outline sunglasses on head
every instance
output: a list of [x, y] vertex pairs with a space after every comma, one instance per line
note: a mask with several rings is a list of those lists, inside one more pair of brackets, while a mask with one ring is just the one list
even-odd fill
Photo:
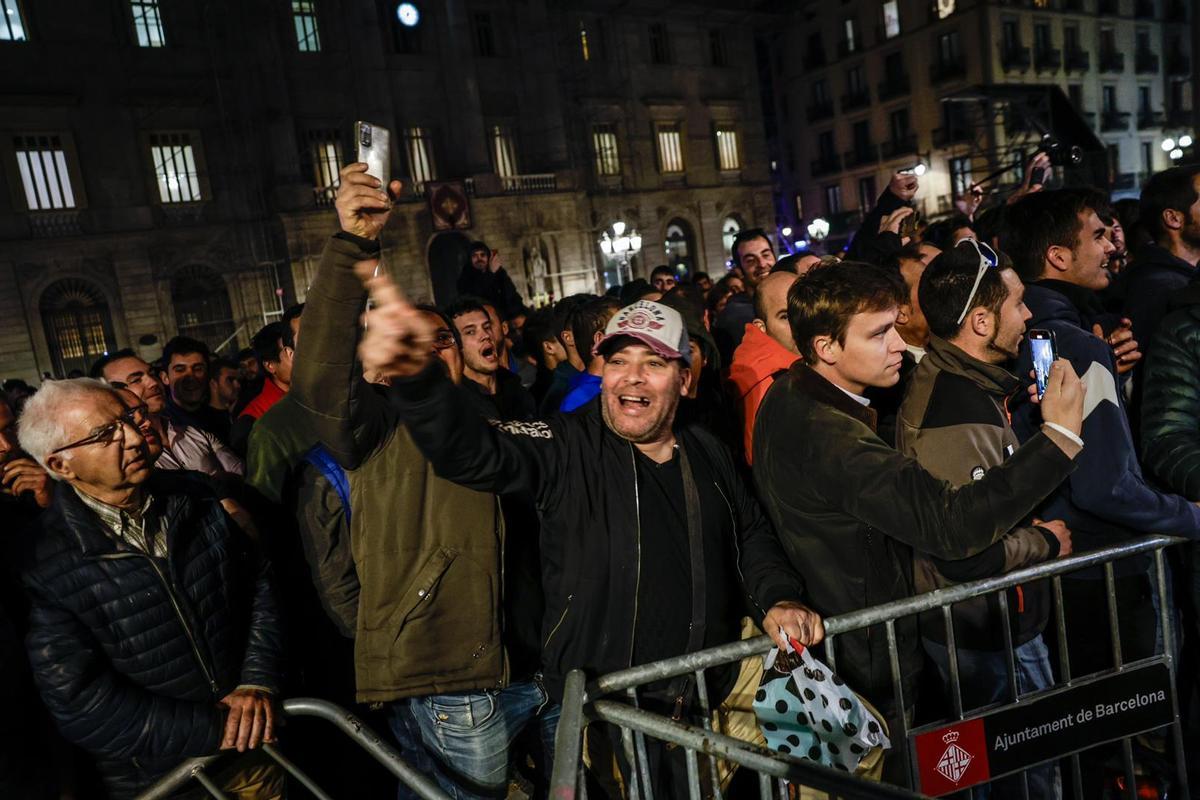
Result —
[[991, 247], [972, 238], [968, 238], [960, 241], [956, 247], [961, 246], [965, 243], [971, 243], [979, 257], [979, 265], [975, 280], [964, 307], [957, 320], [956, 324], [961, 325], [967, 314], [970, 310], [976, 294], [987, 269], [997, 267], [1000, 259]]

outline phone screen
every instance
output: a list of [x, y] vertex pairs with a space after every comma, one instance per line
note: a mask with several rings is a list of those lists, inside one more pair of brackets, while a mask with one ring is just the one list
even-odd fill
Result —
[[1044, 395], [1050, 370], [1055, 358], [1054, 346], [1052, 338], [1031, 338], [1030, 343], [1038, 395], [1039, 399]]

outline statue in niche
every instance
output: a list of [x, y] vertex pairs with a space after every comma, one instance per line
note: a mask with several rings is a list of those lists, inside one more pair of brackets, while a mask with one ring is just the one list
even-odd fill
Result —
[[528, 294], [535, 298], [544, 294], [546, 289], [547, 264], [541, 248], [540, 241], [527, 249], [526, 258], [526, 275]]

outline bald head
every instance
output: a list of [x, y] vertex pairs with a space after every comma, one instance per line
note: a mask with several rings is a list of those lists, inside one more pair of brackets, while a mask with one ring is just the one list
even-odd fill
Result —
[[787, 296], [789, 290], [798, 277], [794, 272], [778, 272], [769, 275], [761, 281], [754, 299], [755, 317], [754, 323], [757, 327], [790, 351], [797, 352], [787, 315]]

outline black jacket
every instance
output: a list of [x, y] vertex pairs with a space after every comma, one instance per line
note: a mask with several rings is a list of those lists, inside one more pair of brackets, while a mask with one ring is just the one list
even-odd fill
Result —
[[240, 685], [255, 685], [278, 691], [280, 671], [280, 626], [269, 563], [257, 555], [202, 482], [183, 472], [155, 472], [148, 484], [167, 522], [167, 559], [154, 558], [117, 545], [73, 491], [60, 484], [54, 505], [40, 517], [33, 530], [33, 552], [22, 574], [32, 602], [27, 648], [37, 686], [64, 736], [93, 754], [111, 796], [133, 796], [183, 759], [217, 752], [225, 715], [216, 702]]
[[503, 268], [499, 268], [495, 273], [486, 269], [480, 270], [468, 263], [463, 266], [456, 284], [457, 289], [460, 295], [477, 297], [492, 303], [503, 318], [507, 319], [517, 313], [524, 304], [511, 278]]
[[[541, 559], [546, 604], [542, 627], [542, 663], [548, 691], [561, 698], [563, 678], [571, 669], [581, 668], [593, 677], [631, 666], [636, 621], [641, 539], [654, 534], [640, 525], [634, 446], [612, 432], [602, 420], [598, 399], [572, 414], [551, 416], [546, 422], [485, 424], [436, 365], [417, 376], [394, 382], [391, 394], [415, 441], [440, 475], [477, 490], [501, 493], [529, 491], [535, 499], [541, 521]], [[733, 587], [739, 578], [761, 615], [778, 601], [798, 598], [803, 591], [757, 503], [737, 476], [731, 454], [708, 433], [695, 427], [676, 428], [676, 436], [688, 456], [700, 497], [705, 595], [705, 647], [737, 640], [744, 607]]]
[[1146, 360], [1143, 392], [1141, 440], [1144, 468], [1169, 490], [1178, 493], [1190, 501], [1200, 500], [1200, 282], [1195, 282], [1185, 290], [1177, 293], [1173, 304], [1177, 309], [1165, 317], [1159, 327], [1152, 354]]
[[848, 249], [846, 257], [850, 260], [861, 261], [874, 264], [880, 264], [903, 246], [901, 236], [890, 231], [880, 232], [880, 226], [884, 217], [911, 203], [907, 203], [891, 192], [889, 188], [885, 188], [879, 197], [873, 209], [865, 216]]
[[[808, 603], [824, 616], [839, 615], [914, 595], [912, 547], [942, 559], [961, 559], [977, 554], [1016, 525], [1073, 470], [1072, 458], [1044, 432], [976, 482], [957, 488], [932, 476], [914, 460], [900, 454], [875, 434], [875, 414], [799, 361], [770, 388], [758, 414], [754, 438], [754, 475], [762, 501], [792, 562], [808, 584]], [[882, 625], [838, 636], [837, 669], [843, 679], [888, 714], [895, 711], [885, 631]], [[915, 617], [908, 616], [896, 623], [900, 665], [909, 706], [921, 664]]]

